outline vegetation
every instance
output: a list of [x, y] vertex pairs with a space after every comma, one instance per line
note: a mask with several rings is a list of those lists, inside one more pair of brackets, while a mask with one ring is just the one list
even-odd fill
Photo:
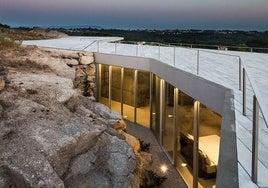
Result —
[[36, 27], [30, 28], [23, 27], [17, 28], [10, 28], [10, 26], [3, 24], [0, 23], [0, 35], [2, 35], [2, 37], [8, 38], [13, 41], [31, 40], [46, 39], [57, 38], [57, 36], [61, 34], [54, 31], [54, 32], [49, 29], [45, 29]]
[[90, 96], [90, 83], [87, 76], [85, 76], [83, 82], [83, 95], [86, 96]]
[[150, 188], [159, 187], [167, 178], [164, 176], [159, 175], [153, 171], [151, 170], [145, 170], [145, 171], [142, 176], [143, 177], [141, 186], [139, 187], [144, 188]]
[[83, 28], [67, 29], [61, 28], [60, 31], [72, 36], [118, 36], [123, 37], [127, 41], [136, 41], [157, 42], [165, 44], [175, 43], [180, 44], [180, 43], [187, 44], [196, 44], [213, 45], [234, 46], [238, 47], [242, 45], [246, 47], [255, 47], [268, 48], [268, 31], [263, 32], [253, 31], [238, 31], [222, 30], [218, 31], [212, 30], [129, 30], [107, 29], [87, 28]]
[[0, 32], [0, 49], [4, 47], [12, 47], [16, 45], [14, 41], [15, 40], [11, 40], [13, 39], [7, 37], [3, 34]]
[[150, 143], [147, 143], [140, 139], [139, 138], [140, 146], [141, 151], [148, 152], [149, 152], [150, 148]]

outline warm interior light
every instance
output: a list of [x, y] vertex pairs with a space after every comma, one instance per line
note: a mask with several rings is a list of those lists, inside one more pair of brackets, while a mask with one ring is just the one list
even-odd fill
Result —
[[186, 167], [187, 165], [187, 163], [181, 163], [181, 164], [182, 167]]
[[169, 118], [173, 118], [173, 115], [169, 114], [168, 117]]
[[164, 164], [163, 165], [162, 164], [160, 168], [163, 173], [166, 173], [168, 170], [167, 166]]
[[157, 113], [152, 113], [152, 115], [155, 115]]
[[122, 116], [126, 119], [128, 116], [124, 115], [126, 116]]

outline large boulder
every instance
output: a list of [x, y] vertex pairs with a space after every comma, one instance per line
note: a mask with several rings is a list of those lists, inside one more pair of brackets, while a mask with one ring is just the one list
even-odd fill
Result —
[[96, 114], [97, 114], [103, 118], [109, 120], [109, 122], [108, 120], [109, 125], [114, 126], [114, 124], [118, 122], [118, 120], [121, 120], [122, 118], [122, 116], [118, 113], [109, 109], [108, 107], [100, 103], [97, 103], [92, 107], [92, 111]]
[[[108, 134], [104, 133], [101, 137], [99, 137], [97, 142], [91, 150], [73, 159], [69, 168], [69, 171], [65, 179], [66, 184], [69, 187], [85, 187], [85, 183], [89, 187], [99, 186], [106, 187], [129, 187], [132, 180], [135, 175], [136, 165], [136, 160], [135, 155], [132, 149], [122, 140]], [[70, 180], [77, 179], [81, 180], [81, 177], [88, 177], [90, 178], [95, 177], [101, 179], [101, 181], [93, 181], [89, 182], [85, 180], [80, 181], [79, 185], [70, 183]], [[96, 177], [97, 174], [102, 174], [102, 176]]]

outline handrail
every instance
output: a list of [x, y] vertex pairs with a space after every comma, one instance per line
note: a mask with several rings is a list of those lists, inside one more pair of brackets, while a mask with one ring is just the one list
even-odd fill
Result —
[[200, 50], [200, 48], [198, 51], [209, 53], [221, 55], [234, 57], [241, 58], [239, 55], [225, 54], [226, 53], [216, 52], [204, 50]]
[[198, 46], [203, 47], [201, 46], [206, 47], [216, 47], [218, 50], [220, 46], [223, 46], [228, 48], [239, 49], [249, 49], [252, 53], [254, 49], [255, 50], [267, 50], [268, 52], [268, 48], [258, 47], [252, 47], [236, 46], [220, 45], [215, 45], [203, 44], [187, 43], [170, 43], [170, 44], [179, 46], [183, 47], [181, 46], [190, 46], [188, 47]]
[[[263, 118], [268, 129], [268, 109], [264, 102], [259, 90], [255, 83], [252, 79], [252, 76], [251, 76], [245, 63], [243, 62], [244, 60], [238, 63], [242, 63], [243, 68], [244, 68], [251, 86], [259, 104], [259, 107], [263, 115]], [[235, 57], [240, 59], [241, 61], [242, 59], [242, 57], [238, 55], [226, 54], [227, 53], [216, 52], [204, 50], [199, 49], [187, 48], [189, 50], [193, 50], [197, 52], [197, 53], [200, 52], [209, 53], [226, 56]], [[156, 47], [166, 46], [166, 44], [159, 43], [155, 42], [145, 42], [144, 46], [145, 45], [147, 44], [152, 45], [158, 46]], [[135, 42], [131, 41], [120, 41], [120, 43], [128, 43], [133, 42], [135, 45]], [[172, 47], [176, 47], [180, 48], [182, 46], [169, 46]], [[242, 75], [239, 75], [239, 79], [240, 77]], [[174, 42], [173, 44], [175, 44]], [[195, 45], [197, 45], [196, 43]], [[208, 44], [207, 46], [209, 46]], [[210, 46], [212, 46], [211, 44]], [[265, 47], [264, 49], [266, 49]], [[268, 48], [267, 49], [268, 51]]]
[[264, 120], [267, 127], [268, 129], [268, 109], [259, 90], [254, 81], [251, 80], [252, 76], [251, 76], [245, 63], [242, 60], [242, 64], [245, 70], [248, 77], [248, 79], [253, 90], [253, 92], [257, 99], [259, 107], [261, 111], [263, 116], [263, 120]]
[[90, 46], [99, 40], [95, 40], [92, 42], [84, 48], [81, 50], [84, 51]]

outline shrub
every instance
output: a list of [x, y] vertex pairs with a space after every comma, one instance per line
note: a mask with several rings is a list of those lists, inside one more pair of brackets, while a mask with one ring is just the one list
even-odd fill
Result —
[[150, 149], [150, 143], [147, 143], [140, 139], [139, 138], [140, 143], [140, 147], [141, 151], [148, 152]]
[[83, 82], [83, 95], [86, 96], [90, 96], [90, 83], [86, 75]]
[[8, 47], [12, 47], [16, 45], [14, 41], [14, 40], [11, 39], [6, 37], [2, 34], [0, 32], [0, 46]]
[[167, 178], [164, 176], [159, 175], [153, 171], [151, 170], [145, 170], [145, 173], [144, 171], [142, 178], [143, 176], [142, 182], [140, 187], [143, 188], [152, 188], [160, 186]]

